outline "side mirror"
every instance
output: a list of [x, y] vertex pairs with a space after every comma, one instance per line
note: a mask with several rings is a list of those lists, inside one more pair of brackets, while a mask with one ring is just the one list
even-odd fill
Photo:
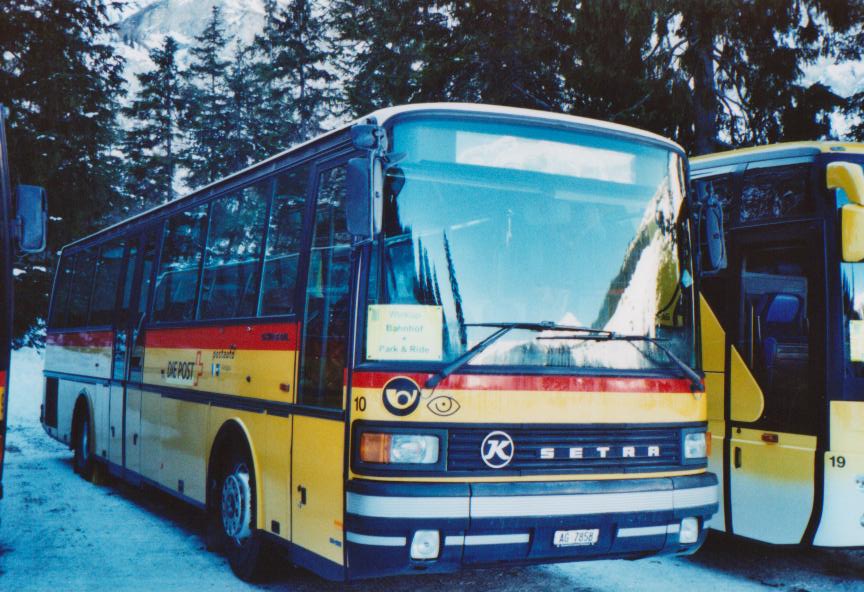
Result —
[[15, 192], [15, 206], [17, 234], [19, 249], [26, 253], [40, 253], [46, 248], [47, 199], [45, 190], [41, 187], [26, 185], [17, 185]]
[[705, 203], [703, 217], [706, 242], [707, 260], [707, 266], [709, 271], [718, 271], [727, 268], [727, 258], [725, 238], [723, 224], [723, 213], [721, 204], [716, 199], [712, 198]]
[[347, 210], [347, 226], [349, 233], [359, 240], [371, 239], [373, 235], [372, 228], [372, 167], [370, 158], [359, 157], [350, 159], [347, 164], [346, 186], [347, 190], [346, 206]]
[[843, 206], [841, 210], [842, 259], [847, 262], [857, 262], [864, 259], [864, 171], [860, 165], [847, 162], [833, 162], [828, 164], [826, 172], [826, 184], [828, 189], [841, 189], [851, 203]]

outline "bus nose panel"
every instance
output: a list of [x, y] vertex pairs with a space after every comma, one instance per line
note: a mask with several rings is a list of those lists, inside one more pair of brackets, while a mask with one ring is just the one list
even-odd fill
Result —
[[[598, 481], [447, 484], [349, 481], [346, 528], [349, 574], [352, 578], [375, 574], [423, 571], [454, 571], [460, 564], [531, 563], [578, 560], [600, 557], [628, 557], [693, 550], [704, 540], [703, 523], [718, 510], [717, 479], [710, 473], [683, 477]], [[435, 560], [412, 560], [410, 554], [412, 537], [419, 530], [440, 532], [440, 552]], [[688, 545], [679, 543], [679, 528], [684, 518], [696, 518], [699, 526], [698, 540]]]

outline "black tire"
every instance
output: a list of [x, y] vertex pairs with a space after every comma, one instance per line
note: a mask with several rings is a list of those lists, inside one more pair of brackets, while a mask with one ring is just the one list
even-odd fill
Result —
[[233, 571], [240, 579], [249, 582], [259, 581], [265, 576], [268, 554], [267, 546], [260, 532], [255, 527], [257, 520], [257, 485], [254, 474], [254, 469], [248, 452], [234, 448], [228, 452], [220, 466], [214, 494], [213, 511], [208, 522], [208, 547], [223, 550]]
[[95, 465], [92, 448], [92, 424], [89, 417], [89, 413], [82, 411], [76, 415], [75, 427], [73, 431], [74, 437], [74, 471], [89, 481], [93, 481], [95, 473]]

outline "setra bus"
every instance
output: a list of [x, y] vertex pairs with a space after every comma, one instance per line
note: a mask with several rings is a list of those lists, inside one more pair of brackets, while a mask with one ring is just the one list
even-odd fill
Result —
[[8, 147], [5, 130], [7, 115], [6, 107], [0, 103], [0, 500], [3, 496], [3, 462], [5, 457], [8, 407], [9, 372], [13, 329], [14, 291], [13, 256], [15, 250], [25, 253], [40, 253], [45, 247], [47, 217], [45, 191], [37, 186], [17, 185], [13, 192], [9, 170]]
[[698, 331], [684, 153], [675, 143], [640, 130], [563, 115], [491, 106], [432, 104], [384, 109], [188, 195], [64, 247], [54, 284], [47, 342], [43, 425], [49, 434], [75, 449], [74, 468], [88, 477], [101, 470], [170, 492], [207, 512], [209, 545], [225, 551], [237, 576], [255, 578], [269, 545], [282, 546], [291, 561], [334, 581], [420, 571], [442, 572], [473, 564], [546, 562], [693, 552], [705, 538], [704, 523], [718, 508], [717, 478], [706, 472], [706, 400], [695, 362]]
[[701, 200], [714, 200], [723, 206], [728, 265], [725, 270], [702, 274], [702, 350], [708, 397], [709, 429], [714, 441], [708, 467], [720, 477], [723, 494], [722, 510], [709, 522], [712, 528], [770, 543], [844, 547], [864, 547], [864, 266], [864, 172], [864, 145], [829, 142], [787, 143], [721, 153], [692, 159], [692, 183]]

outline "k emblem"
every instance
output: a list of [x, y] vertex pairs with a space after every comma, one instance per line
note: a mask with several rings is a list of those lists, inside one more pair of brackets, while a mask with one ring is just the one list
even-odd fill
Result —
[[506, 433], [502, 431], [495, 431], [488, 434], [484, 439], [481, 445], [481, 456], [485, 464], [491, 468], [498, 469], [506, 467], [511, 461], [515, 453], [515, 446], [511, 437]]

